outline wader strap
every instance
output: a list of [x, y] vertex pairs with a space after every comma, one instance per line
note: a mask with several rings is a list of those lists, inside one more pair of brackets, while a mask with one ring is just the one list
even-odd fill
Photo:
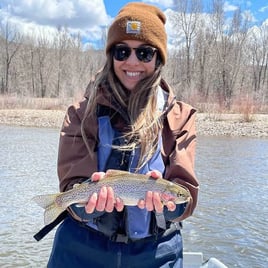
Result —
[[165, 215], [164, 217], [164, 213], [159, 213], [155, 212], [156, 221], [157, 227], [161, 228], [161, 229], [165, 230], [167, 229]]
[[68, 213], [66, 209], [65, 211], [60, 214], [53, 222], [45, 226], [37, 233], [33, 236], [37, 241], [39, 241], [45, 236], [55, 227], [63, 220], [67, 217]]

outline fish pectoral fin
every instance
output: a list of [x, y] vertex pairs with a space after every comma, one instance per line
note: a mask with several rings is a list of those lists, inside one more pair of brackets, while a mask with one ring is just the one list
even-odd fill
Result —
[[73, 189], [78, 187], [82, 184], [79, 183], [77, 183], [73, 185]]
[[85, 207], [87, 203], [78, 203], [73, 205], [76, 205], [74, 206], [80, 208], [81, 207]]
[[64, 210], [65, 212], [65, 208], [64, 208], [57, 206], [56, 205], [54, 202], [53, 204], [49, 206], [45, 209], [44, 216], [44, 224], [47, 225], [54, 221]]

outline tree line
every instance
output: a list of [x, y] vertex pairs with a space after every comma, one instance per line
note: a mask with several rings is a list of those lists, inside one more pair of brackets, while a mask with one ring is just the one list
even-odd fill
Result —
[[[265, 109], [268, 98], [268, 23], [264, 23], [259, 27], [252, 27], [248, 18], [242, 15], [242, 11], [238, 9], [230, 16], [226, 18], [222, 0], [214, 0], [211, 4], [211, 9], [209, 13], [204, 13], [200, 0], [178, 0], [176, 13], [170, 11], [169, 16], [173, 31], [172, 49], [170, 49], [168, 62], [164, 69], [164, 76], [175, 91], [179, 98], [186, 101], [204, 103], [217, 103], [230, 110], [234, 103], [241, 103], [249, 99], [257, 105], [259, 110]], [[5, 95], [11, 95], [41, 98], [63, 98], [71, 97], [84, 90], [91, 77], [100, 69], [105, 60], [105, 54], [103, 49], [84, 48], [81, 36], [70, 34], [67, 27], [59, 27], [57, 35], [50, 38], [44, 34], [40, 33], [29, 36], [24, 35], [8, 22], [1, 25], [0, 40], [0, 94]], [[105, 35], [103, 35], [103, 48], [105, 47]]]

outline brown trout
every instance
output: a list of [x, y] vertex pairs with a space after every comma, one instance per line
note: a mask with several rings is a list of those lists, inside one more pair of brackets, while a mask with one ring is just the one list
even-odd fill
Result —
[[144, 199], [147, 191], [159, 192], [161, 200], [164, 204], [168, 201], [172, 201], [177, 204], [188, 202], [190, 197], [188, 189], [181, 185], [169, 181], [162, 178], [154, 179], [147, 175], [131, 173], [125, 171], [109, 170], [106, 174], [104, 178], [96, 182], [86, 182], [79, 185], [68, 191], [60, 193], [43, 195], [36, 195], [33, 199], [38, 205], [45, 209], [44, 214], [44, 223], [46, 225], [52, 222], [69, 206], [76, 203], [78, 206], [82, 206], [86, 204], [90, 196], [94, 193], [98, 193], [102, 186], [109, 186], [113, 188], [115, 196], [120, 198], [126, 206], [135, 206], [140, 199]]

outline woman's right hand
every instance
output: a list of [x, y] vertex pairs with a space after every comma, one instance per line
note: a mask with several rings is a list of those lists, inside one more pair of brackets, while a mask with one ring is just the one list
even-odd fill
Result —
[[[85, 211], [88, 213], [92, 213], [96, 210], [101, 212], [102, 211], [111, 212], [115, 209], [114, 208], [118, 211], [122, 211], [124, 207], [124, 204], [120, 198], [115, 198], [113, 188], [104, 186], [100, 189], [99, 193], [93, 193], [89, 199], [89, 200], [85, 207]], [[104, 177], [106, 173], [102, 172], [94, 172], [91, 177], [92, 181], [98, 181]]]

